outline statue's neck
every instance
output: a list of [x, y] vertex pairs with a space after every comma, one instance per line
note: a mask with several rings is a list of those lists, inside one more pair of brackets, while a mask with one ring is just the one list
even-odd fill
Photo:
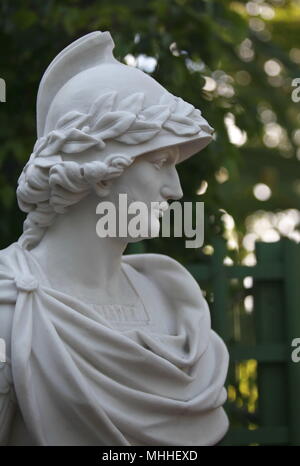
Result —
[[108, 296], [117, 296], [121, 291], [121, 259], [127, 244], [126, 240], [118, 238], [99, 238], [96, 233], [96, 223], [98, 219], [96, 215], [96, 207], [100, 198], [89, 196], [78, 204], [69, 208], [68, 212], [58, 216], [54, 223], [46, 232], [40, 243], [31, 251], [47, 275], [51, 284], [56, 288], [60, 289], [92, 291], [97, 289], [104, 290]]

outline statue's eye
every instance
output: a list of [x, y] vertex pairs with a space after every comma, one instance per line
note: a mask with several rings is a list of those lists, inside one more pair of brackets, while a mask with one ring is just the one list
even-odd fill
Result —
[[162, 168], [166, 162], [167, 160], [167, 158], [162, 158], [154, 162], [155, 167], [158, 169]]

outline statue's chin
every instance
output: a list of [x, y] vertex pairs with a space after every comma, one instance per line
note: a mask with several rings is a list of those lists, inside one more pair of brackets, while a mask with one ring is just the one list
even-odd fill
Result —
[[130, 222], [128, 228], [128, 235], [127, 239], [129, 243], [134, 243], [140, 241], [144, 239], [149, 239], [154, 238], [159, 236], [161, 225], [160, 226], [159, 216], [155, 213], [151, 215], [146, 219], [144, 225], [140, 225], [138, 229], [138, 237], [136, 230], [130, 228]]
[[158, 218], [154, 215], [155, 216], [151, 216], [150, 223], [151, 226], [150, 231], [150, 238], [159, 236], [160, 230], [160, 222]]

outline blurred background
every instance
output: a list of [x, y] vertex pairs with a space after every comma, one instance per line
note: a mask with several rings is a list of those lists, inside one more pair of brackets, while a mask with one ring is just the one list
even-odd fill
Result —
[[300, 389], [299, 364], [291, 363], [291, 342], [294, 337], [300, 337], [298, 275], [300, 230], [300, 103], [292, 101], [293, 79], [300, 77], [300, 0], [239, 1], [221, 0], [114, 0], [35, 0], [0, 0], [0, 77], [6, 81], [6, 102], [0, 104], [0, 248], [6, 247], [20, 236], [24, 216], [18, 209], [15, 194], [18, 176], [31, 153], [36, 137], [35, 108], [38, 85], [45, 69], [57, 53], [78, 37], [95, 30], [110, 30], [116, 45], [114, 54], [120, 61], [139, 68], [152, 76], [171, 92], [201, 109], [204, 116], [215, 129], [214, 141], [202, 152], [178, 166], [185, 201], [203, 201], [205, 205], [205, 242], [201, 249], [185, 249], [185, 238], [160, 238], [140, 242], [135, 252], [156, 252], [170, 255], [188, 267], [200, 284], [211, 306], [213, 326], [225, 339], [231, 354], [231, 364], [228, 378], [228, 400], [226, 408], [231, 420], [231, 429], [223, 443], [238, 445], [277, 444], [300, 444], [300, 403], [296, 396]]

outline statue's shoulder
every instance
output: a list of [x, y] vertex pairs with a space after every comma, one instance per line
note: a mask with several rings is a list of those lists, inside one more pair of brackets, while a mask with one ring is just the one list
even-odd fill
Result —
[[199, 285], [189, 271], [179, 262], [169, 256], [162, 254], [147, 253], [143, 254], [132, 254], [123, 256], [123, 262], [127, 263], [156, 283], [161, 288], [166, 292], [170, 292], [174, 298], [176, 294], [181, 297], [186, 296], [192, 297], [192, 296], [203, 299], [203, 296]]
[[11, 275], [16, 259], [16, 256], [18, 252], [18, 248], [17, 243], [12, 243], [12, 244], [5, 248], [1, 250], [0, 251], [0, 280], [3, 279], [4, 275], [6, 274]]
[[14, 275], [17, 265], [17, 251], [16, 244], [15, 243], [0, 251], [0, 331], [1, 347], [0, 370], [0, 445], [6, 445], [9, 437], [9, 433], [15, 410], [15, 397], [13, 387], [13, 382], [11, 366], [11, 338], [16, 295], [14, 283]]
[[16, 252], [15, 243], [4, 249], [0, 250], [0, 338], [5, 340], [7, 352], [10, 349], [11, 333], [16, 294], [14, 283], [14, 270], [16, 267]]
[[143, 253], [139, 254], [122, 255], [122, 261], [131, 265], [138, 270], [142, 272], [146, 272], [151, 275], [156, 273], [176, 271], [179, 272], [186, 273], [187, 271], [178, 261], [167, 255], [154, 253]]
[[7, 302], [12, 303], [15, 299], [15, 292], [14, 279], [20, 268], [19, 259], [20, 250], [16, 242], [4, 249], [0, 250], [0, 305]]

